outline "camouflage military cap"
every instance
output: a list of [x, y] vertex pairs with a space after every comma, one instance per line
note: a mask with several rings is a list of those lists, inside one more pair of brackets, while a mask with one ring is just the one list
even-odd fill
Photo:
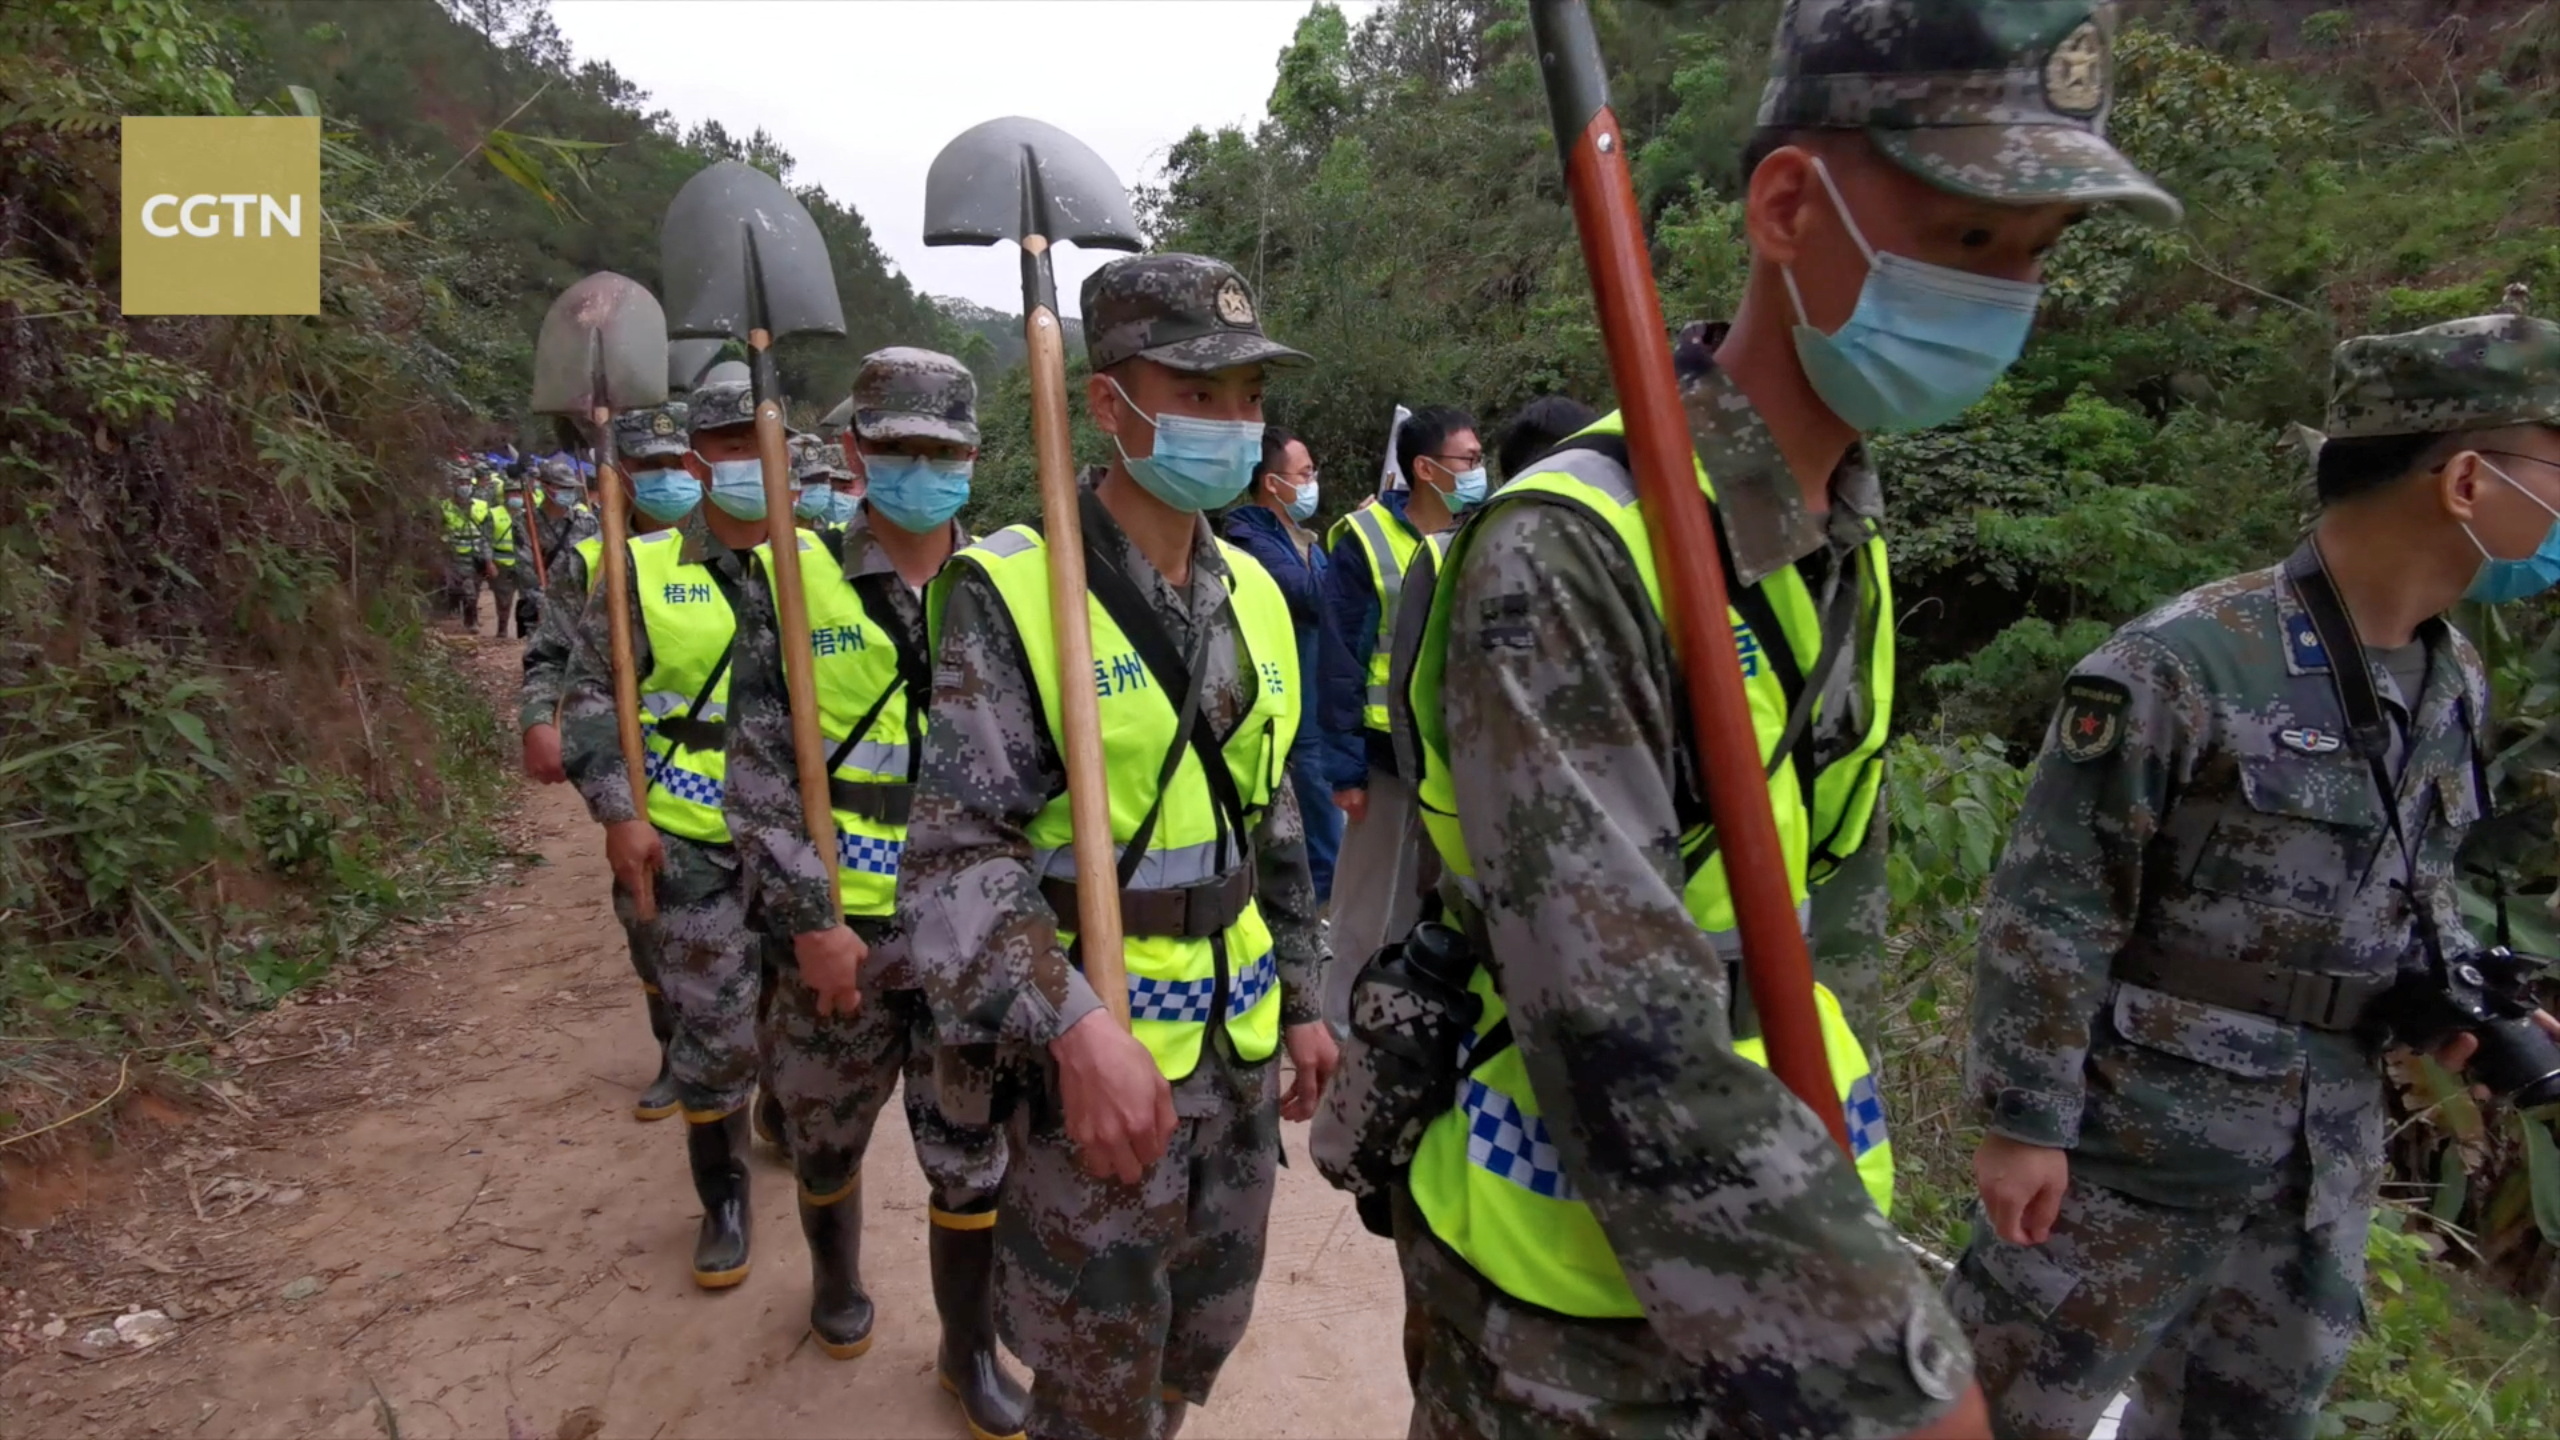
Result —
[[2174, 225], [2182, 216], [2180, 203], [2106, 141], [2104, 123], [2113, 98], [2114, 7], [2110, 0], [1786, 0], [1757, 119], [1762, 128], [1863, 129], [1881, 152], [1918, 178], [1957, 194], [2006, 203], [2082, 202], [2119, 204], [2147, 224]]
[[753, 424], [756, 406], [751, 387], [746, 380], [728, 381], [707, 379], [687, 397], [691, 433]]
[[794, 480], [801, 485], [837, 479], [850, 479], [852, 473], [839, 444], [811, 433], [792, 437], [789, 450]]
[[680, 455], [689, 449], [689, 408], [683, 401], [671, 401], [660, 405], [621, 412], [614, 419], [615, 444], [619, 453], [627, 457], [644, 458]]
[[541, 482], [546, 485], [565, 489], [575, 482], [575, 473], [572, 466], [565, 459], [553, 458], [540, 462], [537, 472]]
[[1091, 367], [1099, 372], [1136, 356], [1188, 373], [1205, 373], [1253, 363], [1276, 366], [1307, 364], [1311, 357], [1269, 339], [1262, 332], [1250, 290], [1234, 268], [1214, 258], [1183, 254], [1154, 254], [1115, 259], [1086, 278], [1081, 291], [1082, 319]]
[[2326, 423], [2328, 439], [2463, 432], [2523, 424], [2560, 425], [2560, 324], [2519, 315], [2501, 313], [2449, 321], [2402, 334], [2356, 337], [2338, 346], [2333, 355], [2333, 382]]
[[975, 419], [976, 381], [964, 364], [946, 354], [913, 347], [889, 347], [866, 355], [852, 385], [852, 428], [861, 439], [876, 442], [922, 438], [975, 446], [981, 436]]

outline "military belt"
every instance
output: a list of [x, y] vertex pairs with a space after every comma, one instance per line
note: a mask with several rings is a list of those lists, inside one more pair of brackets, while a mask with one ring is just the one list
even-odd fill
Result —
[[2354, 1031], [2361, 1027], [2370, 1008], [2394, 983], [2393, 979], [2328, 975], [2218, 958], [2124, 955], [2113, 966], [2113, 977], [2184, 999], [2328, 1031]]
[[716, 751], [725, 749], [726, 729], [725, 721], [700, 719], [690, 716], [668, 716], [655, 721], [655, 730], [679, 746], [700, 751]]
[[[1132, 937], [1206, 939], [1218, 936], [1243, 915], [1254, 894], [1253, 872], [1250, 866], [1240, 866], [1221, 877], [1192, 886], [1164, 889], [1121, 889], [1120, 904], [1124, 933]], [[1077, 924], [1079, 888], [1074, 881], [1044, 877], [1040, 887], [1063, 925]]]
[[904, 826], [908, 823], [916, 786], [910, 782], [861, 782], [831, 777], [829, 784], [830, 800], [835, 809], [875, 823]]

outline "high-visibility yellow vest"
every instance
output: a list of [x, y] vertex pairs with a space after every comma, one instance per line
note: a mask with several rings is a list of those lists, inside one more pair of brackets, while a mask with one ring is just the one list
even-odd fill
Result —
[[515, 554], [514, 538], [515, 528], [512, 513], [502, 504], [491, 507], [493, 526], [492, 550], [494, 563], [500, 566], [512, 566]]
[[708, 564], [683, 562], [684, 535], [678, 529], [631, 537], [627, 542], [639, 599], [638, 621], [650, 645], [652, 668], [640, 681], [641, 720], [649, 781], [647, 818], [663, 832], [702, 843], [727, 845], [731, 839], [722, 808], [725, 791], [725, 746], [690, 745], [664, 732], [669, 721], [725, 722], [729, 677], [728, 657], [735, 630], [734, 612]]
[[596, 580], [600, 561], [603, 538], [600, 533], [587, 536], [574, 543], [570, 549], [582, 560], [585, 588], [591, 591]]
[[[1327, 536], [1327, 549], [1334, 550], [1345, 531], [1357, 536], [1367, 561], [1378, 605], [1378, 623], [1367, 676], [1364, 717], [1367, 728], [1386, 734], [1391, 728], [1388, 700], [1392, 679], [1392, 644], [1395, 621], [1408, 569], [1425, 540], [1415, 538], [1412, 527], [1399, 521], [1383, 502], [1360, 507], [1338, 521]], [[1426, 537], [1436, 556], [1445, 552], [1449, 537], [1446, 532]]]
[[[1242, 833], [1227, 836], [1195, 748], [1186, 744], [1163, 797], [1147, 850], [1128, 883], [1135, 890], [1177, 889], [1210, 883], [1253, 861], [1250, 830], [1281, 784], [1302, 708], [1295, 638], [1284, 598], [1266, 572], [1244, 552], [1219, 541], [1232, 580], [1231, 601], [1244, 643], [1237, 665], [1249, 684], [1258, 675], [1253, 703], [1222, 749], [1245, 813]], [[1210, 939], [1130, 935], [1123, 948], [1133, 1032], [1167, 1078], [1179, 1080], [1196, 1068], [1221, 979], [1228, 994], [1224, 1024], [1237, 1056], [1249, 1062], [1269, 1057], [1279, 1045], [1281, 997], [1270, 932], [1255, 901], [1248, 899], [1240, 915]], [[1125, 848], [1158, 796], [1157, 777], [1176, 737], [1179, 697], [1164, 690], [1101, 603], [1087, 597], [1114, 844]], [[1030, 527], [1017, 525], [984, 537], [955, 556], [988, 576], [1012, 621], [1040, 697], [1047, 732], [1062, 752], [1058, 663], [1054, 647], [1044, 538]], [[1067, 795], [1062, 788], [1027, 825], [1035, 871], [1045, 877], [1074, 880], [1073, 834]], [[933, 583], [929, 608], [938, 649], [943, 605], [960, 566], [953, 565]], [[1069, 917], [1061, 917], [1060, 943], [1073, 943]]]
[[[1452, 1109], [1433, 1122], [1419, 1144], [1410, 1175], [1415, 1203], [1437, 1236], [1491, 1281], [1520, 1299], [1579, 1317], [1632, 1317], [1642, 1312], [1596, 1219], [1574, 1193], [1516, 1049], [1505, 1048], [1466, 1076]], [[1868, 689], [1868, 724], [1858, 743], [1805, 784], [1793, 757], [1773, 754], [1784, 732], [1789, 697], [1765, 645], [1785, 644], [1801, 673], [1813, 670], [1822, 643], [1816, 599], [1792, 566], [1766, 577], [1759, 586], [1781, 635], [1757, 635], [1738, 610], [1728, 613], [1764, 763], [1781, 847], [1800, 918], [1816, 875], [1812, 851], [1840, 857], [1856, 851], [1873, 819], [1891, 706], [1892, 614], [1883, 540], [1877, 536], [1863, 548], [1862, 628], [1871, 632], [1859, 679]], [[1445, 561], [1409, 692], [1426, 768], [1417, 786], [1425, 822], [1448, 870], [1466, 887], [1475, 875], [1458, 824], [1439, 692], [1447, 657], [1448, 609], [1467, 539]], [[1568, 450], [1551, 457], [1541, 472], [1513, 482], [1492, 502], [1576, 504], [1607, 524], [1642, 579], [1659, 620], [1663, 600], [1645, 522], [1628, 471], [1594, 452]], [[1881, 1210], [1890, 1211], [1893, 1157], [1882, 1106], [1863, 1048], [1827, 988], [1815, 988], [1831, 1071], [1845, 1107], [1859, 1176]], [[1739, 956], [1731, 893], [1702, 822], [1680, 839], [1694, 867], [1684, 889], [1684, 906], [1720, 950]], [[1474, 1034], [1480, 1041], [1506, 1011], [1482, 968], [1472, 982], [1485, 1007]], [[1736, 1053], [1765, 1066], [1761, 1041], [1737, 1041]], [[1582, 432], [1591, 436], [1622, 433], [1614, 413]], [[1712, 502], [1714, 487], [1701, 466], [1697, 481]]]
[[485, 503], [474, 499], [467, 508], [449, 499], [443, 502], [442, 517], [450, 553], [459, 558], [468, 560], [476, 557], [477, 545], [475, 531], [485, 512]]
[[[888, 801], [880, 786], [911, 795], [926, 697], [911, 695], [900, 671], [898, 637], [872, 619], [840, 563], [811, 529], [798, 530], [801, 567], [820, 716], [820, 730], [839, 801], [832, 807], [837, 835], [838, 894], [843, 913], [849, 916], [887, 916], [894, 913], [896, 886], [907, 830], [902, 800], [893, 820], [845, 806], [846, 787], [871, 787], [852, 794], [866, 800]], [[760, 562], [769, 564], [769, 542], [755, 549]], [[780, 595], [774, 590], [775, 620], [780, 625]]]

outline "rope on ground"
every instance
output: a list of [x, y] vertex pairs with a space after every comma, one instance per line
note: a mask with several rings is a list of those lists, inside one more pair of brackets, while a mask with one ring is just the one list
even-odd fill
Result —
[[117, 1085], [108, 1095], [81, 1110], [27, 1133], [0, 1139], [0, 1150], [34, 1139], [56, 1129], [62, 1128], [103, 1108], [121, 1095], [127, 1087], [131, 1057], [129, 1053], [121, 1061]]

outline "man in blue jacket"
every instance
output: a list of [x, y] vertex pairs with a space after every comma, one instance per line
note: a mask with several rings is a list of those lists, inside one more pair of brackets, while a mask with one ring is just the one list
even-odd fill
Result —
[[[1315, 514], [1318, 502], [1318, 470], [1305, 443], [1280, 426], [1265, 426], [1261, 454], [1245, 501], [1229, 512], [1222, 527], [1226, 539], [1257, 559], [1280, 587], [1293, 619], [1302, 670], [1302, 696], [1321, 697], [1323, 679], [1336, 670], [1353, 673], [1327, 618], [1327, 553], [1304, 523]], [[1319, 724], [1302, 724], [1288, 760], [1305, 827], [1310, 874], [1320, 903], [1329, 901], [1343, 822], [1322, 762], [1323, 735]]]
[[1342, 886], [1331, 902], [1331, 939], [1340, 961], [1327, 976], [1326, 1016], [1339, 1030], [1347, 1025], [1350, 984], [1378, 947], [1403, 937], [1420, 915], [1430, 855], [1421, 832], [1412, 783], [1400, 773], [1388, 697], [1402, 688], [1391, 662], [1399, 600], [1411, 595], [1427, 606], [1438, 555], [1459, 515], [1484, 501], [1488, 492], [1484, 447], [1474, 417], [1454, 407], [1429, 406], [1412, 414], [1398, 426], [1392, 449], [1403, 484], [1338, 521], [1328, 536], [1331, 561], [1326, 579], [1331, 621], [1348, 663], [1325, 674], [1316, 715], [1324, 731], [1326, 777], [1348, 822], [1339, 854]]

